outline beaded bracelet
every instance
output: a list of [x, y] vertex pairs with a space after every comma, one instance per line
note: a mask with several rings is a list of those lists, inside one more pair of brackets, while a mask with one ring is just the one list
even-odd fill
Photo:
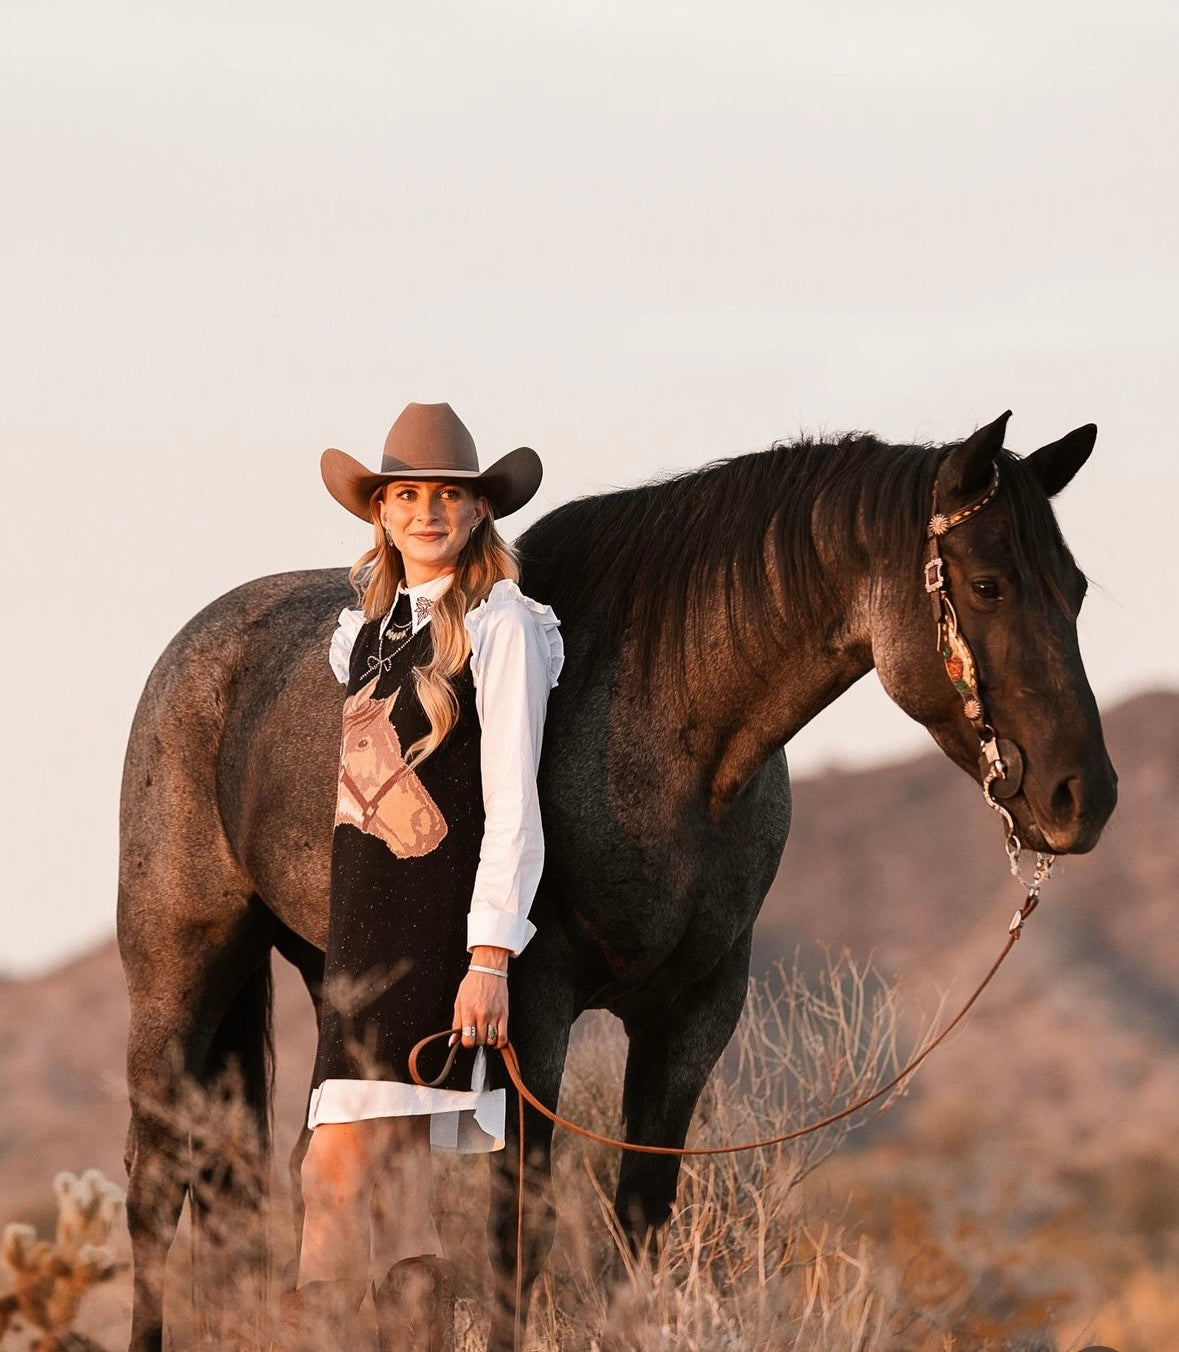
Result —
[[467, 971], [497, 976], [507, 979], [507, 972], [504, 970], [488, 966], [470, 963]]

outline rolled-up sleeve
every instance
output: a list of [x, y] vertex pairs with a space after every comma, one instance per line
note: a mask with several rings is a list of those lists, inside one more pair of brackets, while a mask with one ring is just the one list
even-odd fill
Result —
[[468, 946], [489, 945], [520, 953], [536, 930], [527, 917], [543, 870], [544, 842], [536, 780], [549, 692], [556, 683], [564, 654], [552, 609], [524, 597], [512, 582], [498, 582], [487, 600], [466, 617], [472, 640], [472, 669], [476, 687], [476, 703], [482, 729], [480, 754], [485, 825], [468, 920]]

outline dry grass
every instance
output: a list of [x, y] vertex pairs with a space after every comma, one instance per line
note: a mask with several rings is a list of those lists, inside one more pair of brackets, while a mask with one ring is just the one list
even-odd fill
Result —
[[[863, 1245], [846, 1246], [837, 1228], [808, 1225], [797, 1204], [797, 1186], [856, 1128], [846, 1120], [791, 1144], [745, 1154], [688, 1160], [683, 1167], [679, 1194], [668, 1229], [649, 1252], [635, 1259], [616, 1230], [610, 1203], [618, 1162], [615, 1152], [574, 1139], [559, 1139], [554, 1157], [562, 1220], [532, 1323], [537, 1349], [598, 1349], [602, 1352], [654, 1352], [658, 1349], [801, 1348], [849, 1352], [878, 1346], [886, 1311], [869, 1281]], [[702, 1146], [763, 1138], [829, 1114], [888, 1080], [896, 1072], [897, 1005], [884, 985], [843, 958], [829, 965], [823, 981], [809, 985], [795, 969], [755, 986], [725, 1062], [713, 1076], [702, 1100], [688, 1144]], [[618, 1134], [617, 1097], [625, 1049], [623, 1037], [607, 1016], [597, 1014], [571, 1056], [561, 1101], [573, 1118], [598, 1131]]]
[[[1063, 1212], [1029, 1226], [1027, 1245], [1016, 1251], [939, 1194], [932, 1158], [970, 1150], [975, 1143], [969, 1121], [946, 1122], [930, 1141], [929, 1159], [870, 1140], [858, 1151], [848, 1139], [866, 1124], [854, 1118], [787, 1146], [686, 1162], [671, 1224], [649, 1251], [636, 1259], [616, 1233], [610, 1203], [618, 1162], [614, 1151], [559, 1134], [553, 1162], [561, 1216], [555, 1248], [537, 1288], [529, 1334], [529, 1352], [722, 1352], [789, 1348], [802, 1352], [1068, 1352], [1102, 1340], [1126, 1352], [1152, 1352], [1174, 1343], [1179, 1324], [1176, 1223], [1168, 1208], [1179, 1187], [1164, 1160], [1129, 1161], [1112, 1174], [1066, 1179], [1072, 1197], [1118, 1213], [1127, 1231], [1118, 1290], [1075, 1289], [1077, 1263], [1098, 1269], [1104, 1255], [1081, 1247]], [[873, 974], [840, 957], [815, 981], [789, 969], [752, 988], [746, 1016], [701, 1101], [689, 1144], [705, 1145], [757, 1138], [826, 1115], [890, 1079], [899, 1064], [897, 1004], [892, 991]], [[200, 1237], [186, 1229], [170, 1262], [168, 1306], [172, 1348], [266, 1347], [266, 1305], [272, 1310], [293, 1239], [281, 1188], [269, 1205], [257, 1197], [242, 1211], [216, 1210]], [[482, 1352], [490, 1276], [482, 1240], [488, 1174], [479, 1161], [440, 1156], [434, 1196], [445, 1243], [460, 1272], [459, 1345], [461, 1352]], [[562, 1111], [593, 1129], [616, 1135], [625, 1039], [610, 1017], [593, 1013], [577, 1029], [562, 1092]], [[247, 1116], [229, 1088], [186, 1102], [205, 1188], [215, 1180], [227, 1150], [239, 1172], [255, 1150]], [[64, 1340], [63, 1312], [112, 1348], [126, 1340], [129, 1282], [119, 1273], [120, 1309], [99, 1327], [80, 1302], [61, 1307], [49, 1336]], [[372, 1345], [372, 1315], [367, 1303], [347, 1344], [362, 1351]], [[63, 1341], [38, 1344], [46, 1352], [80, 1345]], [[260, 1273], [259, 1260], [268, 1249], [272, 1267]]]

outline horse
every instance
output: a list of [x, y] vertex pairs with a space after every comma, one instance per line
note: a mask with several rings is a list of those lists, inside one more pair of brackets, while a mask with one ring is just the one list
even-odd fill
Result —
[[[554, 606], [563, 623], [567, 663], [550, 702], [539, 778], [547, 852], [532, 915], [538, 932], [511, 968], [512, 1037], [530, 1089], [555, 1108], [572, 1022], [589, 1007], [613, 1011], [630, 1039], [621, 1102], [629, 1142], [681, 1146], [706, 1079], [732, 1034], [746, 995], [753, 924], [778, 866], [792, 817], [786, 746], [798, 730], [873, 667], [888, 694], [967, 773], [980, 780], [980, 735], [948, 673], [923, 585], [932, 505], [958, 523], [938, 541], [945, 595], [973, 655], [988, 731], [1023, 760], [1003, 804], [1026, 848], [1065, 854], [1091, 850], [1116, 803], [1116, 779], [1077, 644], [1076, 618], [1087, 584], [1063, 540], [1049, 502], [1088, 460], [1097, 430], [1088, 424], [1022, 458], [1004, 447], [1007, 413], [961, 442], [941, 446], [888, 444], [864, 433], [778, 444], [645, 485], [572, 501], [542, 518], [519, 539], [525, 592]], [[187, 1189], [185, 1128], [174, 1112], [182, 1079], [209, 1086], [232, 1062], [265, 1143], [270, 1073], [268, 1016], [272, 949], [295, 964], [316, 999], [327, 927], [329, 853], [343, 696], [326, 663], [335, 616], [352, 597], [343, 569], [284, 573], [247, 583], [204, 608], [168, 645], [149, 677], [131, 729], [122, 790], [118, 936], [131, 1001], [127, 1210], [135, 1265], [132, 1352], [162, 1348], [164, 1264]], [[497, 1280], [488, 1348], [511, 1350], [554, 1232], [549, 1123], [530, 1108], [524, 1118], [528, 1178], [518, 1326], [515, 1318], [517, 1138], [494, 1159], [489, 1237]], [[667, 1220], [677, 1191], [675, 1158], [624, 1155], [614, 1203], [620, 1225], [638, 1246]]]

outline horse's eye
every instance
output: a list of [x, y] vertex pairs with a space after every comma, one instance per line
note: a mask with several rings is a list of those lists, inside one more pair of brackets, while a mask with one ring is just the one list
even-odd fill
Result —
[[992, 601], [998, 600], [1000, 596], [1000, 588], [996, 579], [987, 577], [973, 579], [971, 583], [972, 590], [976, 596], [983, 600]]

